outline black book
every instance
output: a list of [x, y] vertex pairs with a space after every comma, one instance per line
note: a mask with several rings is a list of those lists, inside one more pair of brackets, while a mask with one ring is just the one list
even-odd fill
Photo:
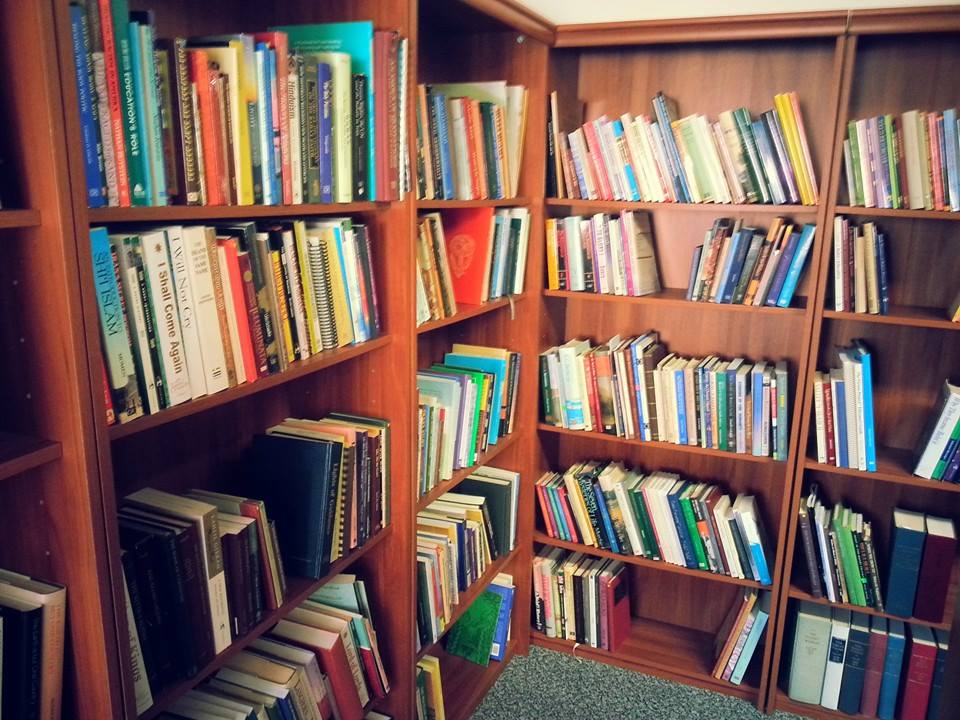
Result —
[[148, 683], [153, 693], [160, 689], [160, 680], [156, 664], [153, 659], [153, 647], [150, 634], [147, 629], [142, 597], [136, 571], [134, 554], [128, 551], [122, 550], [121, 557], [130, 605], [140, 645]]
[[246, 633], [249, 628], [248, 607], [246, 596], [246, 584], [242, 543], [238, 533], [234, 533], [222, 528], [220, 538], [226, 576], [227, 595], [231, 634], [234, 638], [238, 638]]
[[751, 568], [749, 551], [745, 542], [744, 538], [742, 538], [738, 524], [734, 518], [728, 520], [731, 533], [733, 538], [741, 568], [746, 579], [753, 580], [757, 580], [754, 576]]
[[[353, 180], [354, 184], [353, 193], [353, 202], [365, 201], [369, 199], [368, 141], [367, 137], [368, 129], [368, 79], [366, 75], [355, 73], [352, 77], [352, 130], [353, 144], [352, 148]], [[385, 92], [386, 88], [380, 90]]]
[[40, 720], [41, 652], [42, 606], [13, 599], [5, 599], [0, 602], [0, 617], [3, 627], [3, 675], [2, 679], [3, 687], [1, 710], [4, 717], [28, 720]]
[[370, 315], [368, 324], [371, 329], [371, 339], [378, 336], [380, 332], [380, 320], [376, 294], [376, 285], [372, 262], [370, 242], [367, 226], [362, 224], [353, 224], [353, 230], [355, 235], [359, 261], [362, 269], [361, 280], [362, 286], [361, 290], [365, 296]]
[[583, 574], [575, 570], [572, 576], [574, 586], [573, 591], [575, 626], [575, 636], [578, 643], [586, 643], [586, 631], [583, 596]]

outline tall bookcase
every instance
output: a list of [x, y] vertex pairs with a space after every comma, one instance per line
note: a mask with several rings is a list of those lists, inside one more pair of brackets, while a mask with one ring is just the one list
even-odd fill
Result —
[[[952, 231], [958, 218], [944, 213], [856, 210], [845, 207], [838, 152], [847, 118], [956, 102], [960, 19], [957, 9], [842, 12], [554, 27], [510, 0], [423, 0], [131, 1], [132, 9], [153, 9], [160, 37], [262, 30], [270, 25], [365, 19], [410, 38], [408, 96], [413, 100], [417, 83], [505, 79], [529, 87], [529, 107], [518, 198], [504, 201], [354, 203], [346, 205], [87, 209], [67, 0], [0, 3], [0, 98], [6, 111], [0, 132], [3, 174], [13, 188], [0, 212], [0, 238], [7, 260], [0, 269], [3, 413], [0, 441], [0, 564], [69, 585], [65, 717], [137, 717], [126, 653], [126, 629], [116, 513], [118, 499], [139, 487], [236, 489], [244, 450], [253, 435], [288, 415], [315, 416], [339, 409], [388, 418], [392, 423], [391, 523], [330, 572], [358, 572], [368, 585], [392, 692], [373, 707], [403, 720], [415, 717], [415, 660], [425, 652], [440, 656], [447, 712], [455, 720], [468, 717], [513, 655], [524, 654], [532, 643], [570, 653], [573, 646], [530, 632], [531, 556], [542, 545], [560, 545], [537, 524], [533, 484], [542, 472], [588, 458], [614, 458], [757, 495], [773, 552], [772, 619], [758, 664], [740, 687], [710, 677], [712, 639], [724, 614], [748, 583], [628, 557], [633, 624], [629, 640], [617, 654], [576, 647], [579, 655], [735, 695], [764, 708], [827, 716], [816, 708], [788, 703], [781, 670], [790, 606], [806, 596], [795, 575], [797, 502], [808, 482], [817, 480], [830, 500], [849, 500], [875, 519], [883, 549], [889, 510], [898, 503], [960, 519], [960, 493], [910, 476], [905, 457], [944, 377], [958, 371], [960, 331], [938, 316], [960, 268]], [[379, 339], [295, 364], [283, 373], [122, 425], [107, 427], [104, 417], [98, 323], [89, 249], [90, 226], [306, 217], [348, 214], [370, 225], [384, 328]], [[515, 432], [490, 450], [481, 462], [519, 471], [522, 478], [517, 548], [461, 595], [458, 616], [500, 571], [512, 573], [517, 587], [507, 659], [482, 668], [445, 653], [441, 642], [417, 652], [415, 635], [415, 513], [469, 474], [465, 469], [424, 498], [416, 497], [416, 370], [439, 360], [455, 341], [495, 345], [523, 353]], [[546, 98], [555, 88], [565, 129], [601, 114], [645, 111], [658, 89], [677, 100], [683, 110], [711, 115], [740, 105], [765, 111], [778, 91], [798, 91], [820, 185], [820, 203], [813, 208], [586, 202], [545, 198]], [[789, 456], [785, 462], [566, 431], [539, 424], [537, 353], [573, 337], [605, 338], [654, 329], [677, 353], [788, 361], [791, 386]], [[531, 227], [525, 292], [415, 327], [415, 244], [417, 217], [424, 212], [481, 206], [529, 208]], [[692, 250], [715, 217], [727, 216], [766, 228], [775, 215], [818, 225], [812, 260], [790, 310], [687, 303], [683, 298]], [[642, 299], [544, 291], [544, 218], [622, 210], [650, 211], [664, 292]], [[867, 337], [877, 355], [878, 436], [885, 449], [879, 473], [836, 471], [810, 461], [811, 376], [836, 344]], [[891, 237], [895, 312], [884, 318], [839, 315], [827, 310], [833, 216], [875, 217]], [[321, 583], [289, 577], [288, 601], [190, 680], [164, 691], [143, 718], [152, 718], [201, 677], [215, 670]], [[413, 103], [409, 104], [409, 148], [416, 148]], [[953, 651], [948, 672], [960, 679], [960, 652]]]

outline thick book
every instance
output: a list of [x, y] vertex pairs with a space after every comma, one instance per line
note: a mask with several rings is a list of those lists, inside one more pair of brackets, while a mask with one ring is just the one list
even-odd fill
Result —
[[870, 616], [855, 611], [852, 615], [851, 625], [843, 665], [843, 671], [838, 704], [838, 710], [852, 715], [857, 714], [860, 710], [868, 658], [870, 642]]
[[844, 662], [846, 655], [851, 624], [851, 611], [844, 609], [834, 609], [832, 613], [829, 647], [825, 666], [820, 704], [827, 709], [837, 710], [843, 678]]
[[931, 628], [923, 625], [909, 625], [910, 639], [905, 671], [906, 675], [903, 683], [898, 720], [925, 720], [933, 678], [937, 652], [937, 645]]
[[871, 623], [862, 693], [860, 699], [860, 707], [859, 712], [866, 717], [876, 717], [888, 641], [888, 622], [886, 618], [874, 616], [870, 618]]
[[886, 611], [894, 616], [910, 617], [913, 611], [926, 532], [924, 515], [895, 507], [893, 514], [893, 527], [890, 543], [891, 549], [885, 599]]
[[491, 293], [489, 285], [492, 255], [493, 227], [493, 208], [470, 208], [446, 211], [443, 215], [445, 249], [448, 260], [454, 297], [457, 303], [477, 305], [486, 301]]
[[894, 720], [899, 692], [906, 644], [905, 629], [904, 623], [899, 620], [890, 620], [886, 655], [884, 659], [883, 672], [878, 702], [877, 717], [881, 720]]
[[796, 615], [788, 688], [788, 696], [795, 701], [819, 705], [821, 699], [824, 675], [830, 643], [831, 620], [829, 607], [801, 600]]
[[912, 615], [917, 618], [933, 623], [943, 622], [946, 602], [956, 551], [957, 539], [952, 519], [935, 517], [927, 515], [925, 519], [926, 534], [918, 581], [918, 589]]

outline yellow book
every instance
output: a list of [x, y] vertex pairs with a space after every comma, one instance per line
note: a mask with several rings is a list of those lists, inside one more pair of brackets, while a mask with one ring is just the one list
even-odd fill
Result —
[[295, 361], [292, 336], [290, 325], [290, 317], [284, 289], [284, 275], [280, 258], [280, 251], [271, 249], [270, 256], [276, 290], [276, 298], [283, 343], [283, 351], [289, 364]]
[[322, 346], [320, 338], [320, 326], [317, 308], [313, 277], [309, 261], [305, 223], [301, 220], [294, 220], [293, 225], [295, 242], [300, 273], [304, 304], [307, 320], [306, 324], [309, 340], [310, 354], [316, 354], [322, 351]]
[[426, 690], [428, 713], [432, 713], [433, 720], [445, 720], [444, 703], [443, 698], [439, 660], [435, 656], [427, 655], [417, 662], [417, 667], [427, 675]]
[[549, 218], [546, 222], [546, 245], [547, 263], [548, 289], [553, 290], [560, 290], [560, 287], [556, 225], [557, 221]]
[[774, 97], [775, 105], [775, 110], [779, 118], [782, 127], [788, 155], [792, 165], [802, 203], [806, 205], [814, 204], [813, 194], [802, 149], [800, 145], [799, 133], [789, 97], [785, 94], [779, 94]]
[[337, 334], [337, 347], [343, 347], [354, 343], [353, 326], [351, 320], [346, 288], [343, 275], [340, 268], [340, 259], [332, 227], [322, 228], [320, 238], [323, 246], [328, 274], [328, 279], [331, 284], [334, 316]]
[[580, 468], [568, 470], [563, 476], [563, 481], [567, 490], [568, 498], [576, 520], [582, 541], [587, 545], [600, 546], [594, 532], [579, 484], [576, 480], [575, 474]]

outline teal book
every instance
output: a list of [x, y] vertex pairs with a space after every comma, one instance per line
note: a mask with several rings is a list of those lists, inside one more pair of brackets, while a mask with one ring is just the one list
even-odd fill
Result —
[[494, 374], [494, 382], [492, 406], [488, 431], [488, 444], [495, 445], [499, 437], [500, 414], [499, 410], [502, 406], [503, 391], [507, 368], [507, 361], [496, 358], [447, 353], [444, 358], [444, 364], [449, 367], [470, 369]]
[[761, 638], [769, 618], [771, 593], [767, 592], [760, 595], [757, 614], [740, 655], [729, 680], [736, 685], [740, 685]]
[[283, 26], [271, 28], [273, 30], [287, 33], [290, 50], [303, 53], [340, 52], [349, 54], [351, 58], [351, 75], [361, 74], [367, 77], [367, 156], [369, 199], [374, 200], [378, 199], [376, 184], [375, 124], [373, 115], [375, 87], [374, 83], [373, 43], [374, 30], [372, 21], [350, 22]]
[[129, 6], [127, 0], [110, 0], [121, 101], [121, 111], [128, 169], [131, 206], [145, 206], [149, 204], [150, 197], [146, 189], [145, 173], [146, 169], [144, 149], [141, 142], [140, 127], [135, 88], [134, 60], [131, 44], [131, 28]]

